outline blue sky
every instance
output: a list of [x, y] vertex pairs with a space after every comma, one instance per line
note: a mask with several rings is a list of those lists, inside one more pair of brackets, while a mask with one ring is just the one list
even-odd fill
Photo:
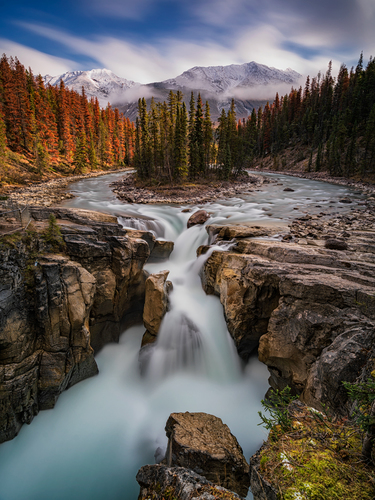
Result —
[[33, 2], [22, 0], [12, 2], [1, 0], [0, 37], [0, 53], [17, 56], [26, 67], [30, 66], [35, 73], [57, 75], [66, 71], [106, 68], [127, 79], [145, 83], [172, 78], [194, 66], [206, 66], [240, 64], [253, 61], [282, 69], [289, 67], [305, 75], [315, 76], [318, 71], [325, 71], [331, 59], [336, 70], [343, 61], [348, 66], [355, 65], [362, 50], [366, 61], [375, 51], [375, 0], [104, 0], [67, 0], [59, 2], [37, 0]]

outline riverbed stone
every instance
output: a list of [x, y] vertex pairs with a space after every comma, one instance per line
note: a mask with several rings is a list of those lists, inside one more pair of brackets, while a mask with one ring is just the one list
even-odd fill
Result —
[[143, 319], [144, 325], [150, 335], [155, 336], [158, 334], [161, 322], [168, 308], [168, 294], [171, 288], [171, 282], [166, 281], [170, 271], [166, 270], [148, 276], [145, 285], [145, 302], [143, 314]]
[[162, 240], [156, 240], [148, 261], [150, 263], [163, 261], [168, 259], [174, 248], [174, 242], [170, 241]]
[[204, 413], [172, 413], [166, 424], [166, 432], [169, 439], [165, 461], [169, 467], [173, 466], [184, 467], [204, 476], [210, 481], [237, 493], [242, 497], [246, 497], [249, 486], [249, 466], [245, 459], [241, 448], [236, 439], [231, 433], [228, 427], [217, 417]]
[[188, 219], [187, 226], [189, 228], [195, 225], [201, 225], [205, 223], [210, 217], [210, 215], [204, 210], [198, 210]]

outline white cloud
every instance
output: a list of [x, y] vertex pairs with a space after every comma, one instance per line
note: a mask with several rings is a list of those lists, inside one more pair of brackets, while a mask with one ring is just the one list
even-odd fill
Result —
[[14, 42], [12, 41], [0, 38], [0, 54], [5, 53], [8, 57], [12, 56], [17, 57], [26, 68], [30, 67], [33, 71], [34, 74], [59, 74], [76, 69], [77, 64], [73, 61], [50, 55]]
[[[251, 30], [245, 28], [238, 30], [228, 46], [212, 41], [197, 42], [174, 38], [160, 38], [155, 44], [145, 43], [136, 45], [128, 41], [106, 36], [95, 36], [90, 39], [77, 36], [46, 26], [22, 23], [22, 26], [51, 40], [58, 42], [73, 53], [85, 56], [97, 61], [99, 67], [106, 67], [119, 76], [142, 83], [148, 83], [173, 78], [194, 66], [208, 66], [238, 64], [253, 61], [280, 69], [291, 68], [304, 75], [315, 76], [319, 71], [323, 73], [327, 70], [328, 61], [332, 59], [334, 72], [338, 70], [343, 61], [341, 57], [328, 49], [331, 42], [329, 35], [308, 33], [306, 40], [291, 32], [289, 37], [281, 30], [271, 24], [264, 23]], [[285, 48], [290, 41], [308, 49], [314, 47], [317, 55], [306, 58], [292, 50]], [[44, 72], [52, 73], [51, 67]], [[297, 16], [290, 22], [297, 21]], [[353, 52], [350, 57], [358, 55]]]

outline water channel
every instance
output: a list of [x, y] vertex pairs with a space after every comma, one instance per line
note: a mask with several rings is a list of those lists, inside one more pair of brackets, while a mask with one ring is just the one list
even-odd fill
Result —
[[[182, 213], [183, 208], [199, 209], [204, 207], [126, 204], [116, 199], [108, 185], [124, 174], [112, 174], [77, 182], [70, 187], [76, 197], [63, 206], [89, 209], [114, 214], [124, 226], [152, 230], [158, 238], [175, 241], [175, 248], [169, 261], [158, 264], [146, 264], [146, 270], [151, 273], [168, 268], [174, 287], [171, 297], [171, 309], [164, 319], [157, 344], [146, 373], [142, 377], [139, 372], [138, 354], [144, 326], [132, 327], [123, 333], [118, 344], [107, 345], [96, 357], [100, 372], [98, 376], [80, 383], [62, 394], [53, 410], [41, 412], [29, 426], [24, 426], [15, 439], [0, 446], [0, 500], [136, 500], [139, 490], [135, 478], [138, 468], [154, 461], [155, 450], [166, 446], [164, 427], [170, 412], [207, 412], [220, 417], [240, 442], [247, 460], [267, 436], [259, 424], [260, 401], [268, 388], [266, 368], [254, 356], [245, 367], [239, 359], [227, 330], [220, 302], [216, 297], [206, 296], [201, 287], [199, 272], [207, 256], [196, 257], [197, 246], [208, 242], [208, 235], [203, 225], [185, 229], [190, 213]], [[345, 187], [269, 173], [270, 182], [257, 191], [203, 205], [212, 215], [208, 223], [222, 224], [258, 222], [286, 226], [290, 219], [303, 214], [347, 212], [361, 198]], [[354, 201], [350, 207], [339, 200], [348, 195]], [[283, 191], [288, 186], [295, 191]]]

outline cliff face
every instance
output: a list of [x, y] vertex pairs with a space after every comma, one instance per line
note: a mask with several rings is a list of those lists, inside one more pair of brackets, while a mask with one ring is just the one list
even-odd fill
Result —
[[[155, 246], [155, 239], [151, 233], [139, 231], [125, 230], [118, 225], [115, 218], [85, 211], [40, 209], [32, 211], [36, 233], [23, 240], [0, 245], [0, 384], [1, 390], [0, 417], [0, 442], [11, 439], [17, 434], [23, 423], [29, 423], [40, 410], [53, 407], [60, 393], [77, 382], [98, 373], [93, 353], [108, 342], [117, 341], [120, 333], [120, 319], [128, 324], [141, 320], [144, 301], [144, 287], [146, 276], [142, 268]], [[62, 251], [55, 252], [42, 236], [51, 212], [55, 212], [65, 245]]]
[[[231, 230], [237, 242], [231, 252], [214, 252], [206, 263], [203, 274], [203, 282], [206, 292], [218, 295], [223, 305], [228, 327], [241, 356], [246, 359], [259, 343], [259, 359], [269, 367], [271, 387], [281, 389], [288, 385], [309, 405], [319, 408], [323, 402], [339, 414], [344, 408], [346, 393], [342, 385], [343, 379], [352, 382], [373, 369], [372, 363], [375, 345], [375, 242], [374, 217], [370, 211], [331, 219], [306, 217], [293, 223], [283, 241], [251, 238], [251, 227], [247, 232], [242, 228]], [[220, 230], [219, 239], [226, 239], [225, 230]]]

